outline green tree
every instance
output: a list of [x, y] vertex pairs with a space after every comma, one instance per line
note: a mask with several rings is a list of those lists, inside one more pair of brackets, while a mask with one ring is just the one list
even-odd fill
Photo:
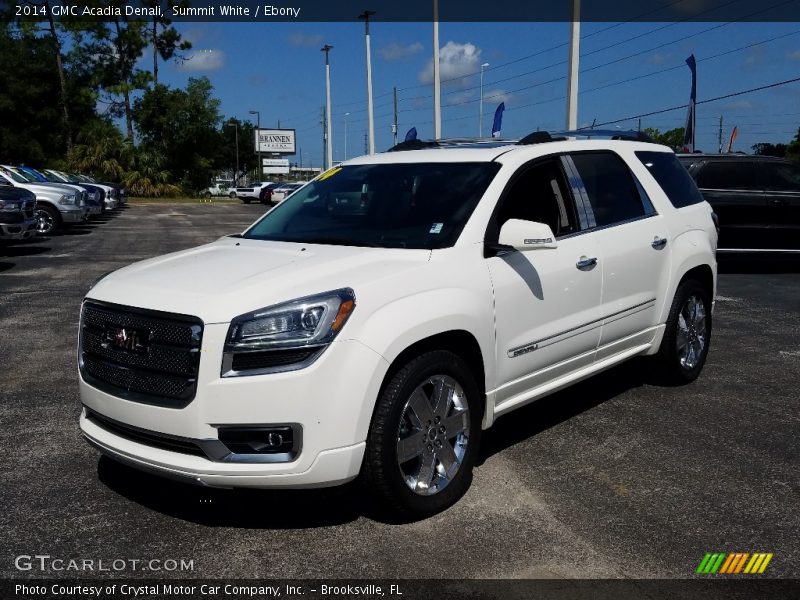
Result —
[[135, 121], [144, 148], [164, 157], [162, 167], [171, 174], [171, 180], [195, 191], [206, 185], [214, 170], [215, 156], [221, 143], [219, 129], [221, 118], [219, 114], [220, 101], [213, 97], [213, 87], [206, 77], [190, 79], [185, 89], [175, 89], [159, 84], [144, 92], [135, 103]]
[[656, 128], [645, 128], [643, 132], [652, 138], [657, 143], [665, 145], [671, 148], [675, 151], [679, 151], [683, 149], [684, 145], [683, 141], [684, 137], [685, 129], [681, 127], [679, 128], [675, 128], [662, 133]]
[[751, 146], [754, 154], [759, 155], [783, 158], [786, 154], [788, 148], [787, 144], [777, 143], [779, 144], [765, 143], [758, 143]]
[[[189, 41], [183, 40], [179, 32], [172, 25], [172, 21], [165, 16], [160, 17], [153, 17], [148, 27], [148, 40], [152, 47], [153, 59], [152, 75], [154, 84], [158, 84], [159, 59], [166, 62], [177, 56], [181, 52], [191, 49], [192, 45]], [[154, 8], [162, 4], [160, 0], [141, 0], [142, 4], [147, 7]], [[185, 0], [171, 4], [182, 7], [190, 6], [188, 0]]]

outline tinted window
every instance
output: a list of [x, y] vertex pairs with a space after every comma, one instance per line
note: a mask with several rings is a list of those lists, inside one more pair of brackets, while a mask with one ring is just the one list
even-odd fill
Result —
[[767, 175], [768, 189], [786, 191], [800, 191], [800, 167], [792, 164], [775, 162], [765, 162], [763, 165]]
[[760, 189], [758, 182], [755, 164], [752, 162], [736, 160], [738, 161], [711, 161], [702, 166], [697, 174], [697, 185], [702, 189], [740, 189], [745, 190]]
[[497, 214], [497, 222], [498, 230], [508, 219], [519, 219], [544, 223], [548, 225], [556, 236], [563, 235], [577, 231], [574, 207], [571, 198], [568, 194], [563, 175], [559, 165], [556, 161], [549, 160], [526, 170], [514, 181], [508, 190]]
[[685, 167], [677, 159], [674, 154], [662, 152], [650, 152], [643, 151], [635, 153], [654, 178], [665, 193], [674, 207], [678, 208], [702, 202], [703, 198]]
[[300, 190], [292, 194], [245, 233], [243, 237], [253, 239], [361, 246], [414, 248], [441, 248], [453, 245], [478, 202], [501, 166], [496, 163], [404, 163], [397, 164], [350, 165], [331, 169]]
[[596, 225], [601, 226], [617, 223], [646, 215], [644, 206], [632, 174], [623, 160], [615, 154], [608, 152], [598, 152], [594, 153], [578, 153], [571, 156], [580, 176], [593, 211]]

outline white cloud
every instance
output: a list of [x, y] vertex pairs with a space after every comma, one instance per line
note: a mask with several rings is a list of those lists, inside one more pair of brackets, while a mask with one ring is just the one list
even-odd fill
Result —
[[377, 50], [386, 61], [391, 61], [404, 59], [413, 56], [423, 50], [423, 46], [420, 42], [416, 42], [406, 45], [401, 44], [397, 42], [393, 42]]
[[298, 47], [308, 47], [321, 45], [323, 41], [323, 36], [319, 34], [306, 34], [299, 32], [291, 34], [288, 38], [289, 43], [293, 46]]
[[473, 90], [466, 90], [468, 91], [459, 92], [448, 94], [444, 97], [445, 103], [448, 106], [452, 106], [462, 104], [471, 101], [479, 95]]
[[506, 91], [501, 89], [495, 89], [493, 90], [488, 90], [484, 92], [484, 105], [488, 104], [495, 105], [499, 104], [503, 102], [507, 103], [514, 99], [514, 96]]
[[647, 61], [649, 64], [658, 65], [662, 64], [668, 60], [673, 55], [666, 53], [657, 52], [647, 58]]
[[[481, 49], [470, 43], [463, 44], [449, 41], [440, 49], [440, 77], [443, 83], [455, 86], [466, 86], [468, 82], [468, 75], [479, 73], [481, 62]], [[433, 82], [433, 63], [432, 58], [418, 76], [420, 83], [428, 84]]]
[[792, 52], [786, 54], [787, 59], [796, 61], [800, 61], [800, 50], [796, 50]]
[[178, 62], [178, 69], [185, 71], [211, 71], [218, 70], [224, 67], [225, 61], [225, 53], [217, 49], [199, 49], [193, 51], [187, 58]]
[[750, 50], [747, 57], [745, 58], [744, 63], [745, 66], [755, 66], [759, 65], [765, 61], [767, 54], [767, 49], [763, 46], [756, 46]]
[[726, 110], [748, 110], [754, 108], [753, 104], [748, 100], [740, 100], [738, 101], [731, 102], [723, 105], [722, 108]]

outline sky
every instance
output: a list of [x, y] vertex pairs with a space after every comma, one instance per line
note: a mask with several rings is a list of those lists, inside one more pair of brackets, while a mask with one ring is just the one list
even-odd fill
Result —
[[[363, 22], [345, 23], [182, 23], [175, 26], [194, 45], [184, 60], [162, 65], [160, 76], [167, 85], [184, 86], [190, 77], [207, 76], [212, 82], [224, 116], [256, 121], [250, 110], [260, 110], [261, 127], [296, 128], [299, 153], [291, 161], [319, 167], [322, 161], [322, 109], [326, 100], [323, 44], [330, 44], [333, 160], [337, 161], [365, 153], [366, 111], [365, 39]], [[698, 101], [800, 77], [800, 23], [687, 22], [679, 23], [583, 23], [581, 27], [578, 126], [617, 120], [688, 103], [691, 79], [685, 60], [692, 53], [698, 61]], [[493, 112], [500, 102], [505, 102], [502, 137], [520, 137], [538, 129], [563, 130], [565, 125], [569, 23], [442, 23], [440, 29], [443, 137], [477, 137], [479, 125], [480, 65], [486, 63], [483, 88], [484, 101], [483, 134], [491, 132]], [[430, 23], [382, 23], [378, 13], [371, 24], [376, 150], [392, 146], [392, 87], [398, 87], [398, 128], [401, 141], [409, 127], [416, 127], [421, 139], [433, 137], [432, 27]], [[719, 117], [723, 117], [723, 146], [735, 125], [740, 131], [733, 150], [748, 151], [757, 142], [788, 142], [800, 126], [800, 82], [702, 104], [697, 107], [697, 148], [706, 151], [718, 150]], [[641, 118], [641, 128], [654, 127], [663, 131], [685, 125], [686, 108]], [[636, 129], [637, 118], [607, 126]], [[752, 11], [754, 4], [744, 0], [742, 15]]]

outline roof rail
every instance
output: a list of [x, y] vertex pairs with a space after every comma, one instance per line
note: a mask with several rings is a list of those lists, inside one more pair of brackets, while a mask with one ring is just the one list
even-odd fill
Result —
[[582, 137], [607, 137], [616, 140], [638, 141], [645, 142], [653, 142], [653, 139], [642, 131], [613, 129], [578, 129], [558, 132], [559, 136]]
[[494, 138], [454, 138], [452, 139], [426, 140], [415, 139], [401, 142], [386, 150], [386, 152], [427, 149], [431, 148], [464, 147], [476, 148], [505, 146], [516, 143], [516, 140], [506, 140]]
[[537, 131], [529, 134], [518, 141], [516, 145], [529, 145], [563, 140], [566, 138], [560, 137], [556, 138], [552, 137], [550, 133], [546, 131]]

